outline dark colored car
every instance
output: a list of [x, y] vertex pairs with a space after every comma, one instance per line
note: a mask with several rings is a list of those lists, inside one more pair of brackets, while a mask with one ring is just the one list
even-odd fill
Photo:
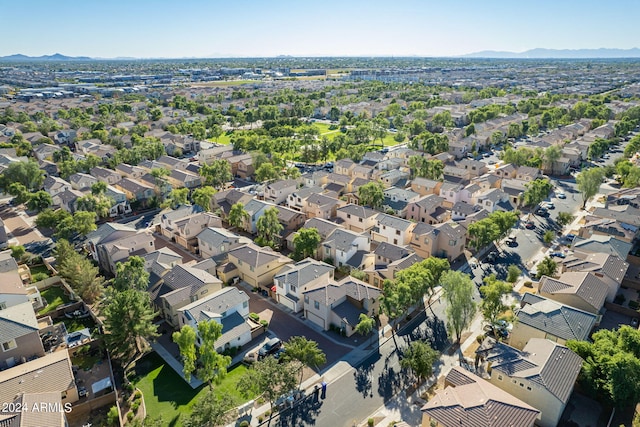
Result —
[[532, 221], [528, 221], [525, 223], [525, 227], [528, 229], [535, 229], [535, 223]]
[[259, 349], [258, 354], [258, 359], [262, 359], [267, 356], [274, 354], [282, 348], [282, 341], [278, 338], [272, 338]]
[[553, 252], [549, 255], [552, 257], [564, 258], [567, 256], [564, 253], [560, 252]]

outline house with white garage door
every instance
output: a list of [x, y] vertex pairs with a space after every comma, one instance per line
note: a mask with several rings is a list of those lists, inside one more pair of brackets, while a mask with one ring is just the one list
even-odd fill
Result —
[[295, 312], [300, 312], [303, 308], [302, 293], [309, 290], [325, 285], [333, 279], [335, 267], [321, 261], [318, 261], [311, 258], [307, 258], [294, 264], [285, 265], [274, 277], [274, 284], [276, 291], [275, 299], [282, 304]]

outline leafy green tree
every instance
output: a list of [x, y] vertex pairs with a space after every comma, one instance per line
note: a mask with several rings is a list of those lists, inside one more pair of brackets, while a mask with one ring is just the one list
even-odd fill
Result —
[[558, 267], [556, 263], [551, 257], [547, 256], [541, 260], [537, 267], [537, 273], [539, 279], [543, 276], [553, 277], [556, 273]]
[[13, 245], [15, 246], [10, 246], [11, 254], [11, 255], [15, 260], [19, 261], [23, 258], [22, 257], [26, 255], [26, 250], [24, 246], [22, 245]]
[[28, 189], [24, 185], [20, 183], [14, 182], [9, 185], [7, 192], [15, 198], [14, 203], [18, 205], [26, 203], [30, 200], [31, 194]]
[[11, 162], [0, 176], [0, 187], [5, 189], [9, 188], [10, 183], [20, 183], [30, 191], [37, 191], [42, 187], [44, 180], [44, 171], [40, 169], [39, 164], [33, 161], [26, 162]]
[[59, 239], [56, 243], [55, 248], [53, 252], [55, 258], [58, 265], [63, 265], [66, 259], [70, 258], [72, 255], [77, 253], [74, 247], [70, 244], [68, 240], [64, 239]]
[[208, 186], [203, 186], [205, 187], [198, 188], [193, 191], [192, 198], [195, 205], [200, 206], [203, 210], [207, 212], [211, 211], [211, 203], [212, 199], [216, 192], [215, 188]]
[[216, 393], [209, 391], [200, 397], [190, 410], [188, 415], [183, 415], [181, 420], [184, 427], [215, 427], [228, 424], [235, 418], [233, 414], [228, 413], [237, 403], [231, 395], [224, 393]]
[[244, 209], [244, 205], [239, 202], [232, 205], [228, 217], [228, 221], [231, 226], [245, 230], [246, 230], [246, 224], [249, 220], [250, 216], [246, 210]]
[[[292, 360], [297, 360], [304, 366], [314, 369], [318, 368], [326, 363], [326, 354], [318, 347], [318, 343], [301, 336], [294, 336], [289, 339], [285, 345], [285, 352], [283, 356], [285, 361]], [[303, 371], [301, 368], [300, 373], [300, 385], [302, 384], [303, 376]]]
[[538, 204], [547, 198], [552, 188], [551, 182], [547, 179], [537, 179], [526, 184], [525, 185], [526, 189], [523, 195], [523, 203], [527, 206], [534, 206]]
[[73, 214], [72, 221], [72, 230], [83, 236], [85, 236], [91, 232], [97, 229], [95, 222], [96, 213], [90, 212], [78, 211]]
[[231, 363], [231, 358], [218, 353], [216, 350], [215, 343], [222, 335], [222, 325], [214, 320], [202, 321], [198, 323], [198, 334], [202, 342], [198, 349], [199, 359], [199, 367], [197, 371], [198, 378], [209, 384], [211, 390], [214, 383], [219, 384], [226, 376], [228, 367]]
[[446, 312], [448, 321], [447, 325], [456, 335], [457, 342], [459, 343], [461, 338], [462, 332], [471, 324], [476, 312], [476, 305], [473, 299], [474, 289], [474, 285], [469, 276], [458, 271], [449, 270], [442, 275], [441, 284], [444, 290], [444, 296], [447, 303], [447, 307]]
[[548, 245], [551, 244], [556, 235], [556, 233], [552, 230], [547, 230], [543, 235], [543, 242]]
[[51, 195], [45, 191], [41, 190], [35, 193], [31, 194], [27, 202], [27, 206], [30, 210], [34, 210], [38, 212], [41, 212], [52, 205], [53, 201]]
[[280, 172], [276, 168], [271, 162], [265, 162], [256, 169], [255, 173], [255, 177], [257, 182], [266, 182], [275, 180], [280, 178]]
[[512, 264], [508, 266], [507, 275], [507, 282], [512, 283], [512, 284], [516, 282], [520, 276], [522, 272], [516, 265]]
[[375, 181], [371, 181], [358, 188], [358, 197], [361, 205], [368, 206], [374, 209], [380, 209], [384, 200], [384, 189], [383, 185], [379, 182]]
[[61, 209], [54, 210], [50, 209], [46, 209], [39, 213], [35, 221], [36, 226], [46, 228], [55, 229], [58, 225], [62, 223], [64, 219], [71, 216], [69, 213]]
[[423, 341], [413, 341], [404, 353], [400, 362], [401, 367], [405, 369], [409, 369], [417, 379], [419, 384], [421, 383], [433, 375], [433, 368], [435, 363], [439, 358], [439, 353], [430, 347], [429, 344]]
[[97, 181], [91, 185], [91, 193], [92, 195], [97, 197], [102, 195], [106, 192], [107, 188], [107, 184], [103, 181]]
[[64, 277], [76, 294], [88, 303], [93, 303], [101, 295], [103, 290], [104, 278], [99, 275], [99, 269], [95, 266], [86, 257], [74, 251], [69, 257], [65, 259], [59, 267], [59, 271], [62, 277]]
[[561, 158], [562, 154], [562, 150], [556, 145], [551, 145], [544, 150], [544, 162], [547, 166], [553, 175], [554, 171], [554, 167], [556, 162]]
[[480, 292], [483, 298], [480, 306], [480, 310], [486, 322], [493, 326], [497, 321], [500, 315], [506, 311], [508, 307], [504, 302], [504, 296], [509, 294], [512, 290], [511, 284], [501, 281], [496, 279], [495, 274], [492, 274], [483, 280], [485, 284], [480, 287]]
[[322, 239], [317, 229], [315, 228], [303, 228], [298, 231], [293, 240], [294, 248], [294, 259], [299, 260], [309, 257], [313, 257]]
[[604, 177], [604, 171], [600, 168], [590, 168], [579, 173], [576, 177], [576, 181], [577, 187], [582, 196], [583, 202], [583, 210], [587, 202], [589, 200], [598, 193]]
[[572, 223], [575, 218], [571, 213], [567, 212], [559, 212], [557, 218], [557, 223], [561, 226], [563, 227], [571, 223]]
[[621, 409], [635, 405], [640, 399], [640, 330], [629, 326], [625, 325], [616, 330], [601, 329], [592, 335], [592, 342], [569, 340], [566, 345], [584, 360], [579, 378], [579, 381], [591, 395], [600, 399], [604, 398], [609, 404]]
[[497, 240], [500, 234], [500, 231], [497, 225], [492, 221], [488, 221], [487, 218], [471, 223], [468, 228], [468, 234], [470, 238], [470, 245], [478, 251], [495, 240]]
[[145, 264], [143, 258], [136, 256], [130, 256], [126, 262], [120, 262], [116, 264], [116, 276], [112, 282], [115, 289], [119, 291], [123, 291], [127, 289], [135, 289], [143, 291], [147, 290], [149, 283], [149, 279], [150, 273], [145, 268]]
[[113, 355], [119, 359], [130, 363], [139, 355], [145, 352], [148, 348], [148, 340], [158, 337], [157, 326], [152, 323], [156, 314], [151, 307], [150, 295], [146, 292], [133, 289], [129, 289], [122, 292], [116, 292], [107, 300], [102, 313], [104, 317], [104, 328], [106, 332], [105, 338]]
[[186, 380], [190, 382], [191, 378], [191, 374], [195, 371], [197, 358], [195, 342], [196, 344], [196, 333], [192, 326], [188, 325], [184, 325], [180, 330], [173, 333], [172, 336], [173, 341], [178, 345], [183, 366], [183, 373]]
[[356, 332], [362, 335], [363, 337], [369, 334], [374, 330], [375, 326], [375, 319], [369, 316], [364, 313], [360, 313], [359, 317], [359, 321], [354, 330]]
[[216, 188], [221, 188], [223, 185], [232, 180], [233, 176], [231, 172], [231, 164], [225, 159], [213, 160], [210, 164], [203, 164], [200, 169], [199, 173], [204, 179], [206, 185], [210, 185]]
[[255, 242], [262, 246], [269, 246], [275, 249], [277, 248], [277, 239], [284, 228], [280, 223], [278, 219], [279, 210], [275, 207], [270, 207], [264, 211], [264, 214], [257, 220], [256, 225], [258, 236]]
[[95, 213], [98, 217], [103, 218], [107, 217], [113, 204], [113, 200], [103, 195], [94, 195], [93, 194], [80, 197], [76, 200], [76, 206], [78, 211], [82, 211], [91, 212]]
[[272, 411], [274, 402], [282, 395], [291, 391], [296, 387], [298, 382], [297, 375], [300, 368], [298, 363], [286, 362], [288, 363], [281, 363], [273, 357], [269, 356], [253, 364], [238, 381], [237, 388], [247, 398], [250, 394], [261, 395], [270, 403]]

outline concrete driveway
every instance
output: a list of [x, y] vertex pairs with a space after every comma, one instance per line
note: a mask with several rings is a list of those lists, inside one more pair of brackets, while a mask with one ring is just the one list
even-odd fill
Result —
[[4, 222], [7, 232], [17, 240], [17, 244], [24, 245], [31, 243], [49, 240], [41, 234], [36, 228], [31, 226], [25, 219], [26, 212], [19, 216], [17, 208], [15, 211], [9, 206], [4, 206], [0, 211], [0, 217]]

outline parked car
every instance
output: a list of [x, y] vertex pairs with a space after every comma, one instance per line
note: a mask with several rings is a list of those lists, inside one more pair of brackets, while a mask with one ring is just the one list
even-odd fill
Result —
[[555, 206], [553, 202], [547, 202], [542, 206], [545, 208], [549, 210], [551, 210], [555, 209]]
[[486, 336], [497, 338], [501, 338], [503, 339], [508, 337], [509, 336], [509, 332], [505, 329], [499, 328], [500, 327], [495, 327], [492, 325], [485, 325], [484, 330]]
[[566, 197], [565, 193], [561, 192], [560, 192], [556, 194], [556, 197], [559, 199], [566, 199]]
[[530, 229], [535, 229], [535, 223], [532, 221], [527, 221], [525, 224], [525, 228]]
[[538, 207], [540, 208], [536, 209], [535, 214], [539, 215], [544, 217], [549, 215], [548, 212], [548, 210], [544, 207]]
[[272, 355], [282, 348], [282, 341], [278, 338], [272, 338], [259, 349], [258, 354], [258, 360], [262, 359], [267, 356]]
[[564, 259], [567, 256], [562, 252], [557, 251], [550, 253], [551, 258], [552, 257], [556, 257]]

